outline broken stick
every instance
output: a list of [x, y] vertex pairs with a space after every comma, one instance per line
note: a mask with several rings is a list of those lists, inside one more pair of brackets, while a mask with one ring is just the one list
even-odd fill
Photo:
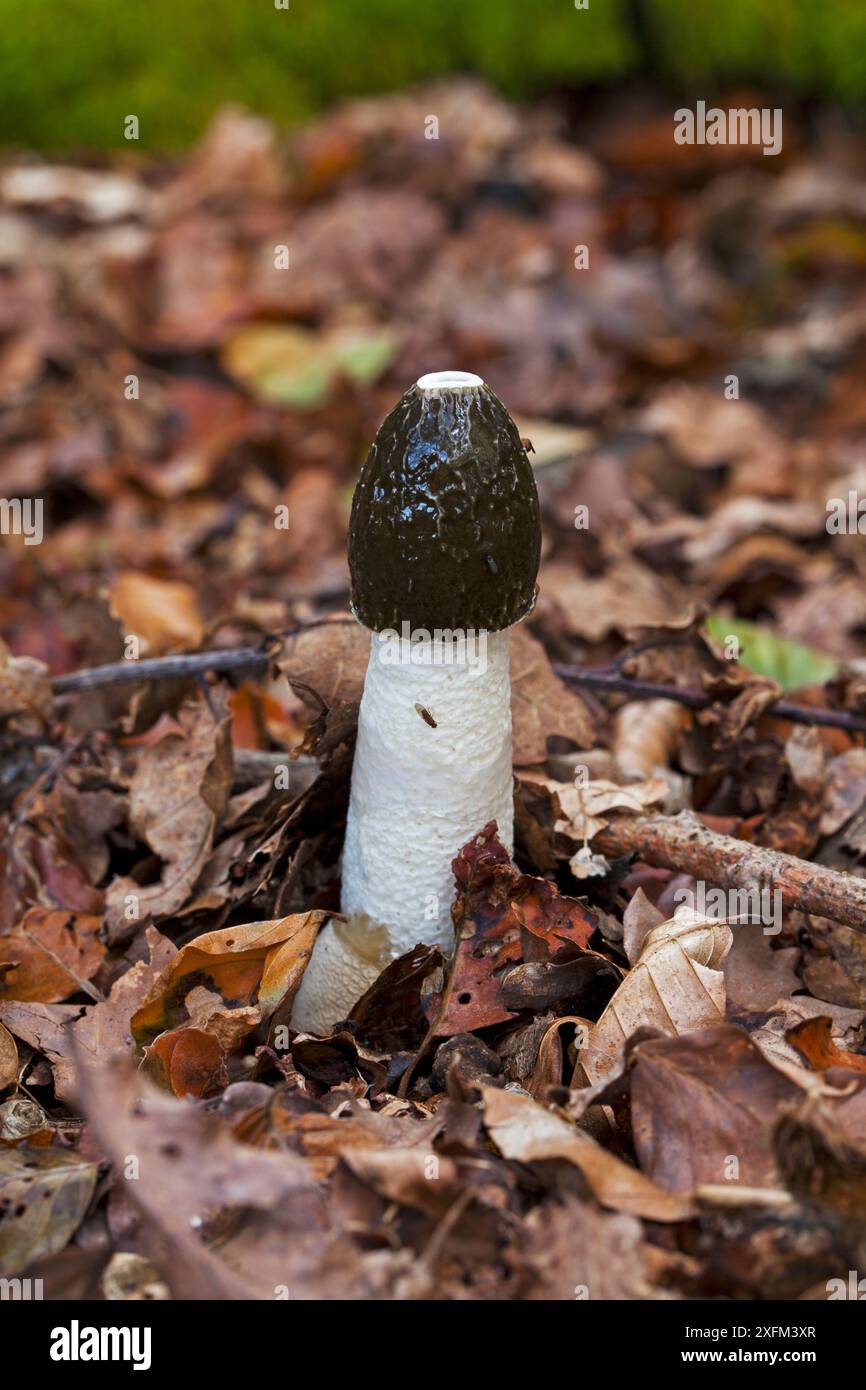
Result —
[[667, 868], [690, 874], [696, 879], [728, 888], [750, 889], [771, 886], [780, 891], [783, 905], [840, 922], [858, 932], [866, 933], [866, 879], [851, 875], [709, 830], [690, 811], [674, 816], [620, 816], [592, 839], [592, 848], [610, 858], [633, 854], [651, 866]]

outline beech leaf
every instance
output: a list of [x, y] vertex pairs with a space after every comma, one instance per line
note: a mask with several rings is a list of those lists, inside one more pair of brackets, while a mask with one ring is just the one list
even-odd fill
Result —
[[712, 1026], [724, 1020], [726, 995], [722, 964], [733, 940], [731, 927], [717, 920], [709, 920], [684, 907], [671, 919], [653, 928], [645, 938], [638, 959], [591, 1030], [587, 1048], [579, 1053], [580, 1064], [592, 1085], [614, 1072], [624, 1043], [640, 1026], [653, 1026], [670, 1035]]

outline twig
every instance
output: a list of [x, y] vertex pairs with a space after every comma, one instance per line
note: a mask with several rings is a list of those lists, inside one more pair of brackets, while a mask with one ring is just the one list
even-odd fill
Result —
[[208, 673], [229, 674], [246, 670], [265, 670], [279, 653], [270, 647], [278, 638], [281, 642], [315, 628], [343, 623], [355, 623], [354, 618], [326, 617], [271, 635], [254, 647], [227, 648], [134, 661], [124, 660], [59, 676], [52, 681], [53, 694], [60, 695], [112, 685], [154, 680], [195, 678]]
[[[635, 700], [668, 699], [694, 710], [708, 709], [713, 703], [712, 697], [696, 689], [630, 678], [611, 668], [584, 668], [555, 662], [552, 669], [567, 683], [613, 693], [623, 693]], [[765, 712], [794, 723], [840, 728], [853, 733], [866, 733], [866, 717], [842, 710], [815, 708], [778, 700]]]
[[[209, 672], [228, 674], [244, 671], [265, 670], [274, 657], [264, 646], [233, 648], [134, 661], [125, 660], [60, 676], [52, 682], [55, 696], [111, 685], [155, 680], [197, 677]], [[666, 698], [694, 710], [709, 708], [713, 698], [699, 690], [630, 678], [613, 668], [585, 668], [554, 662], [553, 669], [567, 683], [592, 689], [625, 694], [635, 700]], [[770, 707], [774, 716], [801, 724], [839, 728], [854, 733], [866, 733], [866, 718], [848, 711], [808, 707], [780, 700]], [[312, 627], [343, 620], [328, 619], [306, 625], [279, 636], [293, 636]]]
[[709, 830], [690, 811], [674, 816], [620, 816], [592, 839], [592, 847], [609, 858], [633, 854], [649, 865], [677, 870], [692, 875], [695, 879], [733, 889], [778, 888], [784, 906], [837, 921], [861, 933], [866, 933], [866, 880]]
[[210, 672], [230, 673], [242, 670], [264, 669], [272, 658], [259, 648], [228, 649], [189, 654], [183, 654], [137, 661], [124, 660], [67, 674], [53, 679], [53, 690], [55, 695], [94, 689], [110, 685], [145, 681], [196, 677]]

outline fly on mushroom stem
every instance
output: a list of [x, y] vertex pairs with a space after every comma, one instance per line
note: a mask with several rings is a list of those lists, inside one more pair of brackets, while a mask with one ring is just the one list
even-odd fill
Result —
[[354, 493], [349, 538], [353, 613], [373, 635], [360, 711], [342, 868], [342, 911], [348, 920], [329, 922], [319, 936], [294, 1005], [293, 1027], [322, 1034], [343, 1018], [390, 960], [423, 942], [451, 949], [452, 861], [461, 847], [487, 823], [496, 820], [502, 842], [511, 847], [513, 824], [509, 628], [532, 611], [540, 552], [539, 507], [534, 477], [518, 432], [505, 407], [478, 376], [452, 371], [422, 376], [380, 426]]

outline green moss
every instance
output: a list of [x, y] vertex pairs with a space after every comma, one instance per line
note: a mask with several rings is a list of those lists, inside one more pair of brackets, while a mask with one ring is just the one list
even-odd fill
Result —
[[[515, 97], [532, 96], [556, 84], [611, 80], [635, 70], [641, 63], [641, 45], [635, 41], [626, 0], [589, 0], [588, 10], [576, 10], [571, 0], [292, 0], [288, 10], [277, 9], [270, 0], [17, 0], [0, 0], [0, 142], [56, 150], [123, 145], [123, 117], [135, 113], [141, 122], [140, 149], [179, 148], [197, 136], [214, 109], [228, 100], [240, 101], [281, 121], [297, 120], [340, 98], [397, 88], [459, 70], [486, 75]], [[837, 0], [818, 14], [809, 0], [649, 0], [645, 6], [663, 74], [684, 86], [721, 79], [769, 81], [860, 102], [866, 87], [866, 9], [861, 0]]]

